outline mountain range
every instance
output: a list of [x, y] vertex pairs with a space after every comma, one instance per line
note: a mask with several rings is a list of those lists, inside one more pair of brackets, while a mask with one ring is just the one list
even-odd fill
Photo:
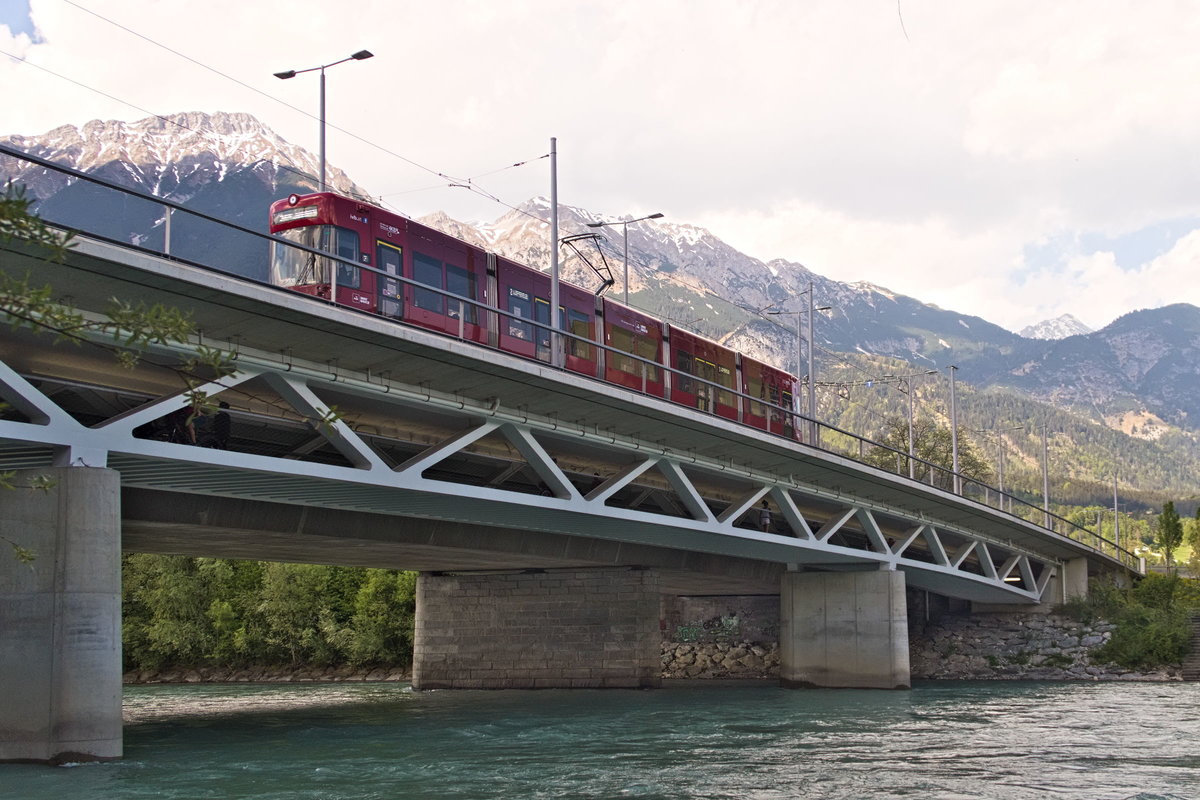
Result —
[[[741, 253], [699, 226], [648, 219], [629, 228], [631, 303], [756, 357], [805, 373], [797, 363], [797, 312], [808, 307], [807, 288], [820, 311], [813, 324], [821, 368], [815, 378], [824, 395], [837, 395], [823, 384], [823, 375], [840, 376], [840, 392], [854, 375], [865, 384], [956, 366], [959, 378], [978, 392], [1009, 393], [1051, 403], [1095, 424], [1151, 441], [1166, 439], [1188, 464], [1200, 458], [1200, 308], [1184, 304], [1130, 312], [1099, 331], [1091, 331], [1069, 315], [1014, 333], [984, 319], [934, 306], [870, 283], [839, 283], [784, 258], [765, 262]], [[129, 123], [93, 121], [81, 127], [63, 126], [39, 136], [0, 136], [0, 143], [160, 197], [255, 230], [265, 230], [268, 204], [279, 197], [316, 190], [317, 160], [244, 113], [184, 113]], [[95, 231], [116, 240], [152, 244], [163, 241], [163, 207], [143, 201], [114, 202], [96, 187], [0, 154], [0, 176], [25, 184], [45, 219]], [[421, 221], [536, 267], [549, 268], [548, 201], [535, 197], [488, 224], [472, 225], [435, 213]], [[209, 264], [217, 254], [232, 272], [257, 280], [267, 279], [263, 244], [214, 239], [212, 224], [181, 219], [171, 227], [171, 252], [183, 258], [202, 253]], [[620, 283], [621, 232], [587, 227], [600, 218], [584, 209], [560, 205], [560, 235], [597, 232], [597, 238], [577, 243], [593, 264], [606, 260]], [[600, 280], [584, 260], [566, 249], [562, 250], [564, 279], [595, 289]], [[339, 191], [366, 197], [367, 192], [336, 168], [328, 169], [328, 183]]]

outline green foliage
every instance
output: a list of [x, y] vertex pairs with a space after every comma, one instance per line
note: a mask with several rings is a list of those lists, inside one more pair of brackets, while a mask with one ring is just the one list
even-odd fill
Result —
[[1102, 661], [1109, 661], [1130, 669], [1142, 669], [1180, 663], [1187, 651], [1190, 643], [1189, 617], [1183, 609], [1176, 608], [1163, 610], [1132, 603], [1121, 610], [1115, 620], [1117, 627], [1109, 641], [1095, 652], [1093, 656]]
[[1183, 527], [1179, 516], [1175, 509], [1173, 502], [1168, 501], [1164, 504], [1162, 513], [1158, 519], [1155, 543], [1164, 552], [1168, 567], [1172, 566], [1174, 550], [1182, 544], [1183, 538]]
[[356, 636], [349, 653], [353, 664], [381, 663], [409, 663], [411, 658], [413, 624], [415, 608], [416, 573], [371, 569], [357, 594], [354, 604], [355, 611], [352, 624]]
[[1088, 600], [1075, 600], [1063, 606], [1062, 612], [1082, 622], [1109, 621], [1116, 626], [1109, 641], [1093, 652], [1093, 659], [1102, 662], [1112, 662], [1129, 669], [1145, 669], [1180, 663], [1190, 644], [1190, 615], [1200, 609], [1200, 582], [1173, 575], [1149, 574], [1131, 588], [1121, 588], [1098, 580], [1091, 583]]
[[1191, 522], [1185, 537], [1185, 543], [1190, 547], [1190, 553], [1188, 559], [1188, 567], [1191, 573], [1195, 576], [1200, 576], [1200, 506], [1197, 506], [1195, 517]]
[[375, 664], [407, 666], [411, 663], [412, 634], [416, 573], [332, 566], [274, 563], [139, 554], [126, 556], [123, 562], [124, 646], [127, 669], [210, 666]]

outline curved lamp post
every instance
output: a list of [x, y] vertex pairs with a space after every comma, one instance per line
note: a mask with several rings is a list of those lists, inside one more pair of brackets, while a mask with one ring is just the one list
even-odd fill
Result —
[[291, 70], [274, 73], [275, 77], [285, 80], [290, 79], [299, 74], [320, 70], [320, 101], [319, 110], [320, 132], [319, 144], [320, 176], [319, 191], [324, 192], [326, 188], [326, 158], [325, 87], [325, 69], [352, 60], [363, 60], [373, 57], [373, 52], [363, 49], [343, 59], [316, 67], [299, 70]]

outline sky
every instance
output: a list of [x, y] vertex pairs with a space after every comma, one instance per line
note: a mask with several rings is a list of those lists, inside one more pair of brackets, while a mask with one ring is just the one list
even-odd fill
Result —
[[373, 194], [414, 217], [440, 209], [459, 219], [489, 221], [534, 195], [549, 195], [549, 139], [557, 138], [558, 200], [608, 218], [663, 212], [663, 223], [698, 224], [752, 257], [793, 261], [838, 281], [865, 281], [1014, 329], [1068, 312], [1095, 329], [1133, 310], [1200, 299], [1200, 4], [1191, 0], [972, 0], [438, 0], [358, 0], [352, 4], [298, 0], [0, 0], [0, 134], [36, 135], [61, 125], [189, 111], [250, 112], [291, 142], [317, 151], [318, 73], [280, 82], [272, 73], [329, 64], [364, 48], [376, 56], [327, 69], [328, 160]]

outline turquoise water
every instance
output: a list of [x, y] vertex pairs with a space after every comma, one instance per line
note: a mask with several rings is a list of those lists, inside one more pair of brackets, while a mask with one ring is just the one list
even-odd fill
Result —
[[484, 798], [940, 798], [1087, 798], [1200, 798], [1200, 684], [988, 683], [939, 682], [919, 685], [911, 691], [789, 691], [770, 686], [673, 685], [658, 691], [414, 692], [400, 684], [135, 687], [126, 689], [126, 758], [121, 762], [63, 767], [0, 765], [0, 797], [25, 799], [198, 798], [435, 798], [453, 800]]

